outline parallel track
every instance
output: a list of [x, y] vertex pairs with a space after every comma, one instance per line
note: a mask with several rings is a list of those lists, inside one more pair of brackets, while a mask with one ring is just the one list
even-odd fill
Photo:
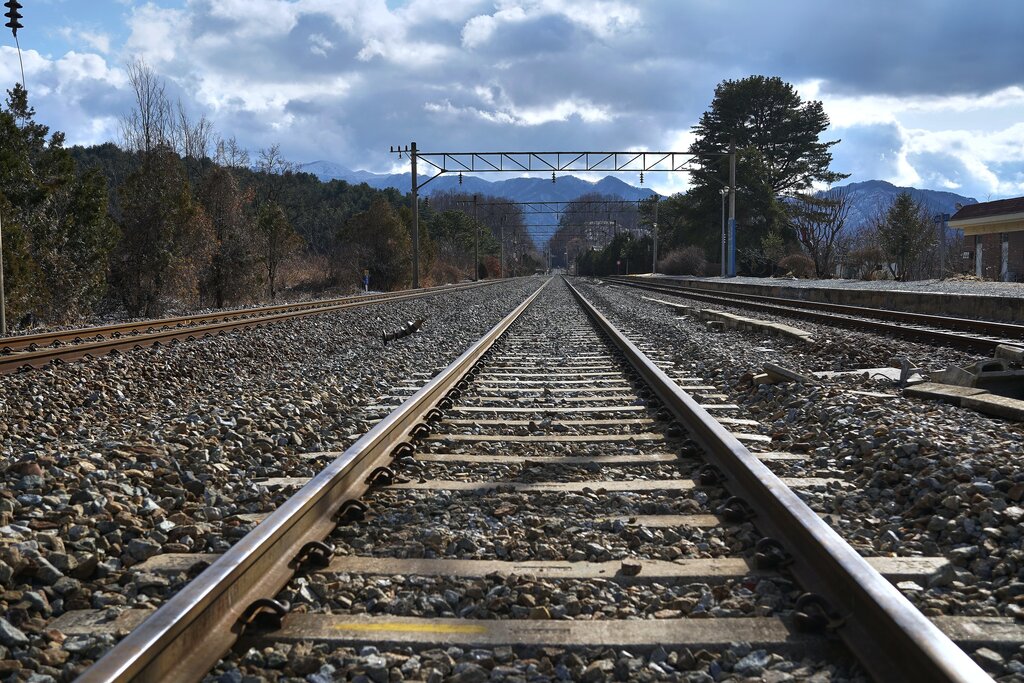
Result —
[[110, 353], [219, 335], [227, 332], [377, 303], [399, 301], [440, 293], [494, 284], [500, 280], [490, 280], [479, 283], [463, 284], [381, 294], [351, 296], [305, 303], [286, 304], [145, 321], [30, 335], [0, 338], [0, 374], [8, 374], [22, 369], [43, 367], [55, 362], [64, 362], [101, 356]]
[[757, 310], [781, 316], [799, 317], [823, 324], [865, 330], [935, 344], [989, 353], [1001, 344], [1024, 346], [1024, 325], [999, 322], [947, 317], [893, 310], [808, 301], [733, 292], [714, 292], [667, 281], [647, 281], [626, 277], [610, 277], [602, 279], [612, 283], [728, 306]]
[[[357, 643], [532, 648], [547, 646], [710, 647], [744, 639], [762, 647], [804, 651], [822, 647], [825, 630], [840, 635], [867, 670], [878, 680], [982, 681], [990, 678], [813, 512], [789, 486], [822, 486], [820, 480], [783, 481], [768, 468], [774, 458], [754, 455], [570, 286], [579, 308], [573, 308], [562, 284], [545, 285], [564, 315], [557, 328], [524, 314], [545, 288], [538, 290], [498, 325], [357, 442], [334, 461], [81, 676], [81, 681], [198, 680], [240, 638], [247, 645], [314, 640], [349, 646]], [[531, 619], [427, 618], [320, 613], [314, 608], [287, 616], [273, 630], [243, 629], [245, 608], [276, 596], [303, 563], [294, 557], [321, 559], [320, 572], [481, 578], [495, 572], [618, 582], [720, 581], [746, 575], [759, 565], [761, 574], [789, 576], [816, 596], [803, 598], [774, 616], [541, 622]], [[487, 537], [542, 536], [567, 527], [585, 536], [620, 534], [640, 565], [582, 560], [567, 548], [551, 557], [522, 557], [523, 546], [498, 561], [455, 559], [450, 544], [429, 545], [433, 534], [445, 530], [471, 535], [474, 527], [452, 528], [463, 507], [486, 528]], [[400, 560], [397, 547], [377, 547], [373, 557], [353, 554], [354, 540], [374, 529], [378, 538], [409, 539], [410, 513], [442, 491], [450, 509], [436, 513], [449, 527], [412, 529], [433, 550], [417, 559]], [[690, 559], [664, 556], [667, 531], [710, 549]], [[535, 510], [548, 506], [548, 518], [518, 512], [513, 495], [536, 497]], [[590, 500], [597, 517], [575, 518], [568, 496]], [[523, 463], [517, 475], [493, 480], [492, 467]], [[755, 559], [749, 540], [755, 534], [772, 536], [777, 542], [759, 542]], [[318, 544], [324, 538], [337, 544], [342, 555]], [[369, 510], [349, 502], [365, 494]], [[572, 540], [551, 538], [554, 549]]]

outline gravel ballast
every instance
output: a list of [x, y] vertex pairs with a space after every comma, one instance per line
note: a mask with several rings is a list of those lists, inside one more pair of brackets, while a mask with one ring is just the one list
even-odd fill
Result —
[[[692, 484], [693, 469], [700, 463], [695, 446], [660, 416], [662, 412], [618, 360], [601, 356], [605, 346], [596, 336], [580, 342], [581, 328], [591, 329], [582, 314], [565, 315], [574, 304], [565, 286], [553, 282], [489, 357], [443, 420], [433, 426], [433, 437], [418, 440], [415, 457], [399, 461], [396, 485], [423, 484], [433, 489], [378, 488], [365, 495], [366, 517], [341, 524], [329, 537], [336, 556], [517, 562], [557, 561], [631, 563], [647, 560], [734, 558], [750, 549], [759, 537], [749, 522], [711, 528], [675, 523], [660, 527], [636, 520], [643, 515], [712, 515], [725, 499], [726, 491], [714, 485], [678, 490], [612, 491], [595, 484], [573, 492], [517, 491], [513, 485], [541, 482], [676, 481]], [[682, 579], [634, 584], [605, 579], [561, 579], [495, 572], [476, 578], [422, 575], [364, 575], [325, 570], [294, 578], [278, 597], [292, 602], [296, 610], [344, 618], [357, 615], [478, 620], [721, 619], [788, 614], [801, 590], [785, 578], [739, 575], [711, 584]], [[857, 665], [829, 651], [829, 661], [804, 660], [790, 652], [759, 650], [739, 641], [716, 652], [651, 646], [634, 651], [580, 647], [510, 648], [335, 647], [316, 643], [305, 646], [273, 645], [226, 657], [206, 680], [356, 681], [611, 681], [864, 680]], [[638, 408], [599, 414], [601, 418], [648, 419], [643, 425], [561, 426], [559, 422], [594, 416], [574, 410], [576, 395], [557, 387], [519, 392], [517, 402], [482, 391], [506, 365], [529, 366], [518, 354], [544, 356], [538, 367], [560, 369], [567, 380], [576, 366], [592, 362], [630, 379], [617, 402]], [[677, 459], [659, 464], [559, 463], [559, 457], [601, 457], [669, 453]], [[634, 435], [647, 433], [665, 438], [591, 443], [568, 440], [583, 435]], [[455, 483], [488, 482], [488, 486], [470, 492], [446, 487], [436, 480]], [[466, 407], [520, 408], [514, 415], [467, 411]], [[530, 440], [561, 435], [563, 442]], [[474, 463], [473, 457], [503, 459]], [[493, 437], [482, 441], [454, 437]]]
[[[808, 384], [755, 384], [752, 379], [768, 361], [807, 374], [820, 370], [848, 370], [890, 366], [893, 358], [906, 356], [927, 369], [972, 362], [977, 359], [957, 351], [884, 338], [877, 335], [787, 321], [812, 331], [818, 343], [812, 346], [750, 332], [709, 330], [705, 323], [677, 316], [666, 307], [643, 299], [641, 291], [581, 281], [582, 292], [632, 338], [644, 340], [648, 354], [666, 368], [683, 369], [715, 386], [741, 409], [730, 416], [757, 419], [760, 428], [743, 428], [772, 437], [771, 444], [751, 448], [805, 453], [804, 465], [843, 479], [849, 485], [806, 496], [811, 507], [826, 514], [840, 533], [864, 555], [946, 556], [954, 567], [932, 578], [928, 585], [900, 585], [905, 595], [928, 615], [952, 614], [1024, 617], [1024, 554], [1020, 523], [1024, 518], [1024, 426], [945, 404], [902, 397], [895, 382], [877, 376], [847, 375]], [[986, 669], [1009, 680], [1024, 675], [1024, 662], [1018, 650], [998, 653], [972, 653]]]
[[[46, 625], [67, 610], [95, 608], [115, 610], [158, 606], [172, 589], [158, 581], [140, 584], [130, 568], [158, 553], [223, 552], [254, 526], [237, 515], [272, 511], [288, 494], [259, 485], [266, 477], [308, 477], [317, 473], [316, 461], [301, 457], [306, 452], [343, 450], [371, 426], [389, 404], [402, 400], [392, 390], [418, 372], [433, 376], [543, 282], [537, 277], [402, 302], [384, 303], [231, 333], [226, 336], [137, 351], [0, 377], [0, 588], [0, 677], [36, 675], [39, 680], [70, 680], [85, 662], [98, 656], [110, 643], [103, 639], [64, 639]], [[427, 320], [419, 333], [383, 346], [380, 335], [419, 317]]]

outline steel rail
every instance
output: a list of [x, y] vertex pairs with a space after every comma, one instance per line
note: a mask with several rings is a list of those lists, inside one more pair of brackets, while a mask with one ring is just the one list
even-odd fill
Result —
[[753, 522], [761, 532], [781, 542], [794, 560], [789, 568], [804, 589], [823, 597], [832, 612], [835, 629], [871, 675], [878, 681], [991, 682], [991, 678], [884, 578], [739, 441], [649, 359], [572, 285], [567, 285], [588, 314], [622, 352], [634, 369], [703, 449], [709, 461], [720, 470], [732, 492], [746, 501], [754, 512]]
[[441, 293], [494, 284], [501, 280], [490, 280], [483, 283], [474, 283], [451, 288], [408, 291], [390, 294], [385, 298], [379, 295], [375, 299], [360, 298], [346, 299], [342, 303], [332, 304], [268, 315], [229, 319], [221, 322], [174, 328], [137, 335], [107, 338], [99, 341], [85, 342], [68, 346], [48, 347], [34, 351], [25, 351], [0, 356], [0, 375], [14, 372], [23, 368], [35, 368], [44, 367], [56, 361], [67, 361], [101, 356], [116, 350], [126, 350], [179, 341], [216, 336], [227, 332], [328, 313], [379, 303], [397, 302]]
[[[612, 283], [715, 303], [738, 306], [785, 316], [799, 317], [833, 326], [838, 325], [884, 333], [914, 340], [921, 340], [949, 345], [959, 348], [991, 353], [1000, 344], [1024, 344], [1020, 338], [1010, 338], [994, 339], [966, 334], [952, 330], [921, 327], [909, 327], [905, 324], [854, 316], [867, 316], [882, 317], [886, 314], [895, 314], [908, 317], [898, 318], [906, 322], [915, 322], [919, 324], [934, 324], [947, 319], [936, 316], [926, 316], [932, 320], [925, 321], [918, 317], [925, 315], [871, 308], [847, 307], [847, 311], [840, 313], [819, 312], [802, 307], [806, 302], [794, 300], [767, 298], [781, 303], [767, 303], [739, 298], [730, 293], [716, 293], [663, 284], [634, 282], [618, 278], [602, 278]], [[1024, 326], [986, 321], [973, 321], [986, 325], [1002, 325], [1023, 330], [1017, 334], [1024, 334]], [[973, 322], [968, 319], [951, 319], [966, 322]], [[826, 304], [830, 306], [841, 306], [837, 304]]]
[[288, 582], [297, 569], [293, 559], [309, 541], [323, 541], [336, 526], [333, 517], [345, 501], [356, 499], [368, 490], [367, 475], [390, 462], [394, 449], [408, 438], [409, 431], [452, 389], [506, 330], [530, 306], [551, 279], [547, 280], [516, 308], [390, 415], [383, 419], [274, 512], [187, 585], [79, 677], [81, 683], [128, 681], [199, 681], [241, 635], [240, 617], [247, 607], [260, 599], [273, 598]]
[[[388, 300], [397, 296], [408, 295], [408, 291], [375, 294], [353, 295], [313, 301], [255, 307], [139, 321], [6, 337], [0, 337], [0, 352], [21, 350], [33, 346], [48, 346], [56, 342], [81, 342], [99, 337], [108, 337], [112, 335], [136, 335], [140, 333], [155, 331], [170, 327], [181, 327], [213, 320], [233, 320], [298, 310], [311, 310], [354, 301], [370, 303]], [[414, 291], [421, 294], [456, 290], [497, 283], [497, 280], [488, 280], [481, 283], [475, 282], [425, 288]]]

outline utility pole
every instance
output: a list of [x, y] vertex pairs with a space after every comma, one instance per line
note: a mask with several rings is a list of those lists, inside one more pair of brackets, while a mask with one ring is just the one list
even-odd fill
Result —
[[4, 281], [3, 268], [4, 262], [3, 260], [2, 217], [0, 217], [0, 336], [7, 337]]
[[[22, 78], [22, 86], [27, 94], [22, 56], [16, 31], [24, 26], [19, 22], [22, 17], [19, 10], [23, 7], [17, 0], [8, 0], [3, 5], [9, 9], [4, 15], [9, 20], [4, 26], [11, 29], [17, 47]], [[3, 274], [4, 262], [3, 258], [2, 217], [0, 217], [0, 336], [7, 336], [4, 278]]]
[[518, 231], [513, 236], [513, 253], [512, 274], [513, 279], [517, 276], [518, 254]]
[[478, 281], [479, 277], [479, 235], [478, 212], [478, 195], [474, 193], [473, 198], [474, 247], [474, 262], [473, 281]]
[[658, 247], [658, 208], [660, 197], [657, 193], [653, 196], [655, 201], [654, 206], [653, 238], [652, 276], [657, 273]]
[[735, 210], [736, 188], [736, 155], [735, 140], [730, 143], [729, 164], [729, 243], [730, 247], [729, 252], [729, 277], [736, 277], [736, 225]]
[[412, 262], [413, 267], [412, 286], [413, 290], [419, 288], [419, 217], [418, 194], [417, 171], [417, 147], [416, 142], [412, 142], [410, 147], [411, 171], [412, 205], [413, 220], [412, 231], [412, 245], [413, 249]]
[[721, 202], [721, 257], [720, 261], [721, 265], [721, 277], [726, 277], [727, 273], [727, 232], [725, 212], [726, 199], [729, 193], [727, 188], [720, 188]]
[[507, 213], [503, 213], [500, 224], [500, 235], [499, 239], [500, 245], [500, 251], [499, 278], [504, 280], [504, 266], [505, 262], [504, 257], [504, 252], [505, 248], [504, 241], [504, 227], [507, 216]]

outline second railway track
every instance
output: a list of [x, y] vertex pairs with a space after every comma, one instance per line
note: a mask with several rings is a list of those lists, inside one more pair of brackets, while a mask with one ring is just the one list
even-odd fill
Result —
[[[970, 646], [994, 636], [969, 619], [927, 620], [886, 580], [929, 573], [942, 558], [863, 559], [800, 500], [800, 489], [840, 485], [820, 478], [780, 479], [770, 471], [791, 454], [752, 454], [700, 405], [707, 390], [685, 377], [669, 378], [566, 283], [550, 282], [344, 453], [321, 454], [327, 467], [313, 480], [265, 482], [267, 486], [303, 487], [223, 556], [191, 559], [212, 564], [152, 615], [138, 611], [69, 613], [53, 626], [69, 634], [134, 629], [84, 675], [83, 681], [201, 679], [211, 668], [273, 678], [303, 674], [283, 651], [302, 649], [304, 666], [321, 663], [342, 679], [363, 672], [375, 681], [407, 678], [481, 680], [499, 671], [511, 676], [583, 679], [671, 678], [703, 665], [739, 640], [748, 649], [721, 664], [755, 676], [770, 666], [812, 657], [787, 669], [811, 676], [818, 666], [857, 676], [857, 663], [878, 680], [989, 680], [943, 632]], [[433, 650], [439, 646], [479, 653], [476, 661], [444, 664]], [[156, 556], [147, 570], [189, 565], [189, 558]], [[233, 644], [240, 653], [216, 663]]]
[[904, 311], [791, 299], [736, 292], [719, 292], [694, 288], [668, 280], [662, 281], [647, 281], [626, 277], [609, 277], [603, 279], [618, 284], [719, 305], [756, 310], [779, 316], [802, 318], [826, 325], [860, 329], [887, 335], [981, 352], [990, 353], [1001, 344], [1024, 346], [1024, 325], [1019, 324], [933, 315]]
[[0, 338], [0, 374], [12, 373], [22, 369], [43, 367], [53, 363], [101, 356], [109, 353], [218, 335], [237, 330], [378, 303], [402, 301], [438, 293], [496, 284], [501, 280], [483, 281], [415, 290], [366, 295], [356, 295], [316, 301], [220, 311], [194, 315]]

